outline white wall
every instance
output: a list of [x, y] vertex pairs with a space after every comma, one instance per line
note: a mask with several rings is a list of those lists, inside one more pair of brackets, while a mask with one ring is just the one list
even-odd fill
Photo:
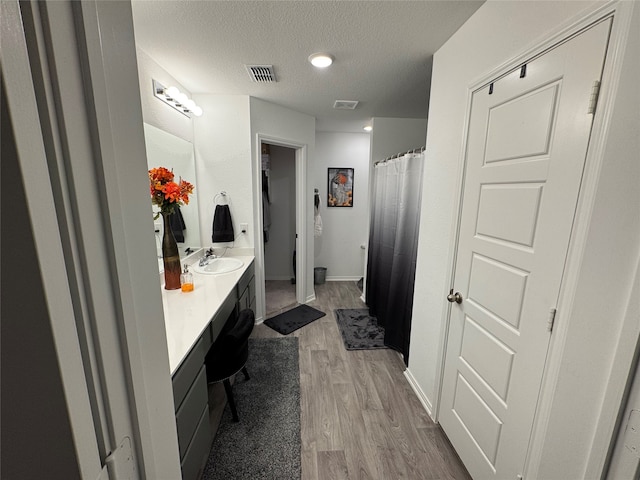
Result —
[[[561, 384], [554, 395], [549, 429], [544, 435], [543, 470], [537, 478], [583, 478], [595, 426], [599, 413], [624, 312], [630, 300], [629, 289], [640, 243], [637, 151], [638, 111], [637, 77], [638, 73], [637, 40], [632, 53], [627, 51], [625, 77], [618, 94], [599, 188], [595, 200], [595, 208], [576, 292], [576, 307], [565, 320], [570, 322], [565, 353], [560, 366]], [[434, 402], [441, 332], [448, 305], [445, 299], [454, 243], [455, 204], [458, 196], [457, 183], [461, 168], [464, 127], [468, 87], [505, 62], [548, 38], [548, 32], [566, 22], [587, 7], [594, 8], [604, 2], [509, 2], [489, 1], [482, 6], [435, 55], [431, 90], [418, 257], [414, 305], [409, 369], [427, 403]], [[637, 20], [630, 38], [638, 38]]]
[[[369, 182], [370, 134], [350, 133], [316, 132], [316, 158], [311, 175], [314, 183], [314, 188], [318, 188], [321, 200], [320, 213], [323, 224], [323, 231], [321, 237], [315, 237], [315, 267], [327, 267], [327, 280], [358, 280], [364, 276], [364, 259], [365, 251], [360, 246], [368, 243]], [[327, 208], [328, 171], [329, 167], [345, 167], [354, 168], [353, 207]]]
[[[260, 146], [257, 142], [257, 136], [262, 135], [301, 145], [306, 145], [307, 166], [305, 166], [305, 172], [309, 170], [315, 161], [315, 118], [257, 98], [251, 97], [250, 102], [251, 149], [253, 162], [257, 162], [260, 154]], [[313, 283], [313, 180], [307, 173], [306, 192], [303, 204], [299, 206], [306, 212], [307, 224], [301, 227], [305, 237], [307, 254], [304, 260], [307, 266], [306, 277], [306, 289], [304, 293], [306, 300], [315, 298]], [[256, 281], [261, 282], [259, 270], [264, 266], [256, 264]], [[258, 307], [264, 309], [264, 299], [259, 295], [257, 299]], [[254, 222], [257, 226], [262, 213]], [[259, 262], [259, 251], [255, 258]], [[258, 176], [254, 175], [254, 183]]]
[[153, 79], [157, 80], [166, 87], [175, 86], [192, 98], [192, 94], [176, 81], [174, 77], [152, 59], [148, 54], [138, 47], [136, 48], [141, 102], [144, 122], [193, 143], [193, 120], [177, 111], [153, 95]]
[[371, 159], [373, 163], [399, 153], [403, 153], [410, 149], [419, 148], [424, 145], [427, 128], [427, 119], [397, 118], [374, 117], [372, 121], [373, 129], [371, 133]]
[[295, 247], [295, 233], [296, 229], [295, 208], [295, 149], [273, 145], [270, 146], [269, 190], [271, 226], [269, 230], [269, 240], [265, 244], [265, 280], [290, 280], [294, 275], [292, 258]]
[[[202, 245], [207, 247], [212, 245], [212, 225], [215, 208], [214, 198], [222, 191], [227, 192], [233, 222], [235, 238], [234, 247], [252, 248], [254, 244], [251, 230], [253, 225], [253, 196], [252, 183], [249, 105], [249, 97], [241, 95], [214, 95], [200, 94], [193, 97], [196, 102], [203, 110], [203, 116], [194, 118], [194, 144], [196, 155], [196, 169], [198, 184], [198, 196]], [[241, 234], [240, 223], [247, 223], [251, 226], [247, 235]], [[218, 203], [223, 203], [219, 197]]]

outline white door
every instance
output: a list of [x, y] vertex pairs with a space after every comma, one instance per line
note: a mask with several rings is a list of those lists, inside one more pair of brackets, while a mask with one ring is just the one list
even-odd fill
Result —
[[457, 255], [454, 276], [454, 290], [460, 293], [462, 303], [452, 303], [442, 391], [440, 422], [473, 478], [516, 479], [523, 469], [540, 387], [550, 335], [548, 320], [558, 298], [590, 133], [592, 115], [587, 112], [594, 81], [600, 81], [611, 21], [605, 21], [528, 63], [524, 69], [519, 68], [473, 94], [467, 143], [466, 168]]

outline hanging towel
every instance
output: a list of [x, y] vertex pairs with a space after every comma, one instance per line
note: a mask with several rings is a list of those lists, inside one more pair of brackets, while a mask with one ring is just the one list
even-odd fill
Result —
[[318, 213], [314, 218], [314, 235], [315, 237], [319, 237], [323, 234], [322, 233], [323, 226], [321, 217]]
[[322, 234], [323, 225], [321, 217], [319, 212], [320, 204], [320, 197], [318, 193], [316, 193], [314, 199], [314, 237], [320, 237]]
[[229, 206], [227, 205], [216, 205], [213, 222], [212, 235], [212, 242], [234, 242], [234, 234], [232, 221]]
[[169, 218], [171, 229], [177, 242], [185, 242], [183, 229], [184, 231], [186, 227], [179, 205], [177, 206], [172, 213]]
[[262, 174], [262, 192], [263, 220], [263, 233], [264, 243], [267, 243], [269, 240], [269, 231], [271, 224], [270, 204], [269, 191], [269, 185], [267, 172], [263, 171]]

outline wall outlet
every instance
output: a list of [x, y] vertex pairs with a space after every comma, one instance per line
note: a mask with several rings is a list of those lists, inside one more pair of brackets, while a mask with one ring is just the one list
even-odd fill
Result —
[[240, 223], [240, 229], [242, 234], [248, 234], [248, 223]]

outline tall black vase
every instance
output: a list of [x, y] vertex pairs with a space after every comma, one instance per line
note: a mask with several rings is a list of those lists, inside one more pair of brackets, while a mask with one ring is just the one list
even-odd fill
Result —
[[168, 290], [173, 290], [181, 288], [180, 280], [181, 270], [180, 258], [176, 241], [170, 225], [170, 213], [163, 212], [162, 215], [163, 216], [164, 230], [162, 242], [162, 251], [164, 268], [165, 286], [164, 288]]

